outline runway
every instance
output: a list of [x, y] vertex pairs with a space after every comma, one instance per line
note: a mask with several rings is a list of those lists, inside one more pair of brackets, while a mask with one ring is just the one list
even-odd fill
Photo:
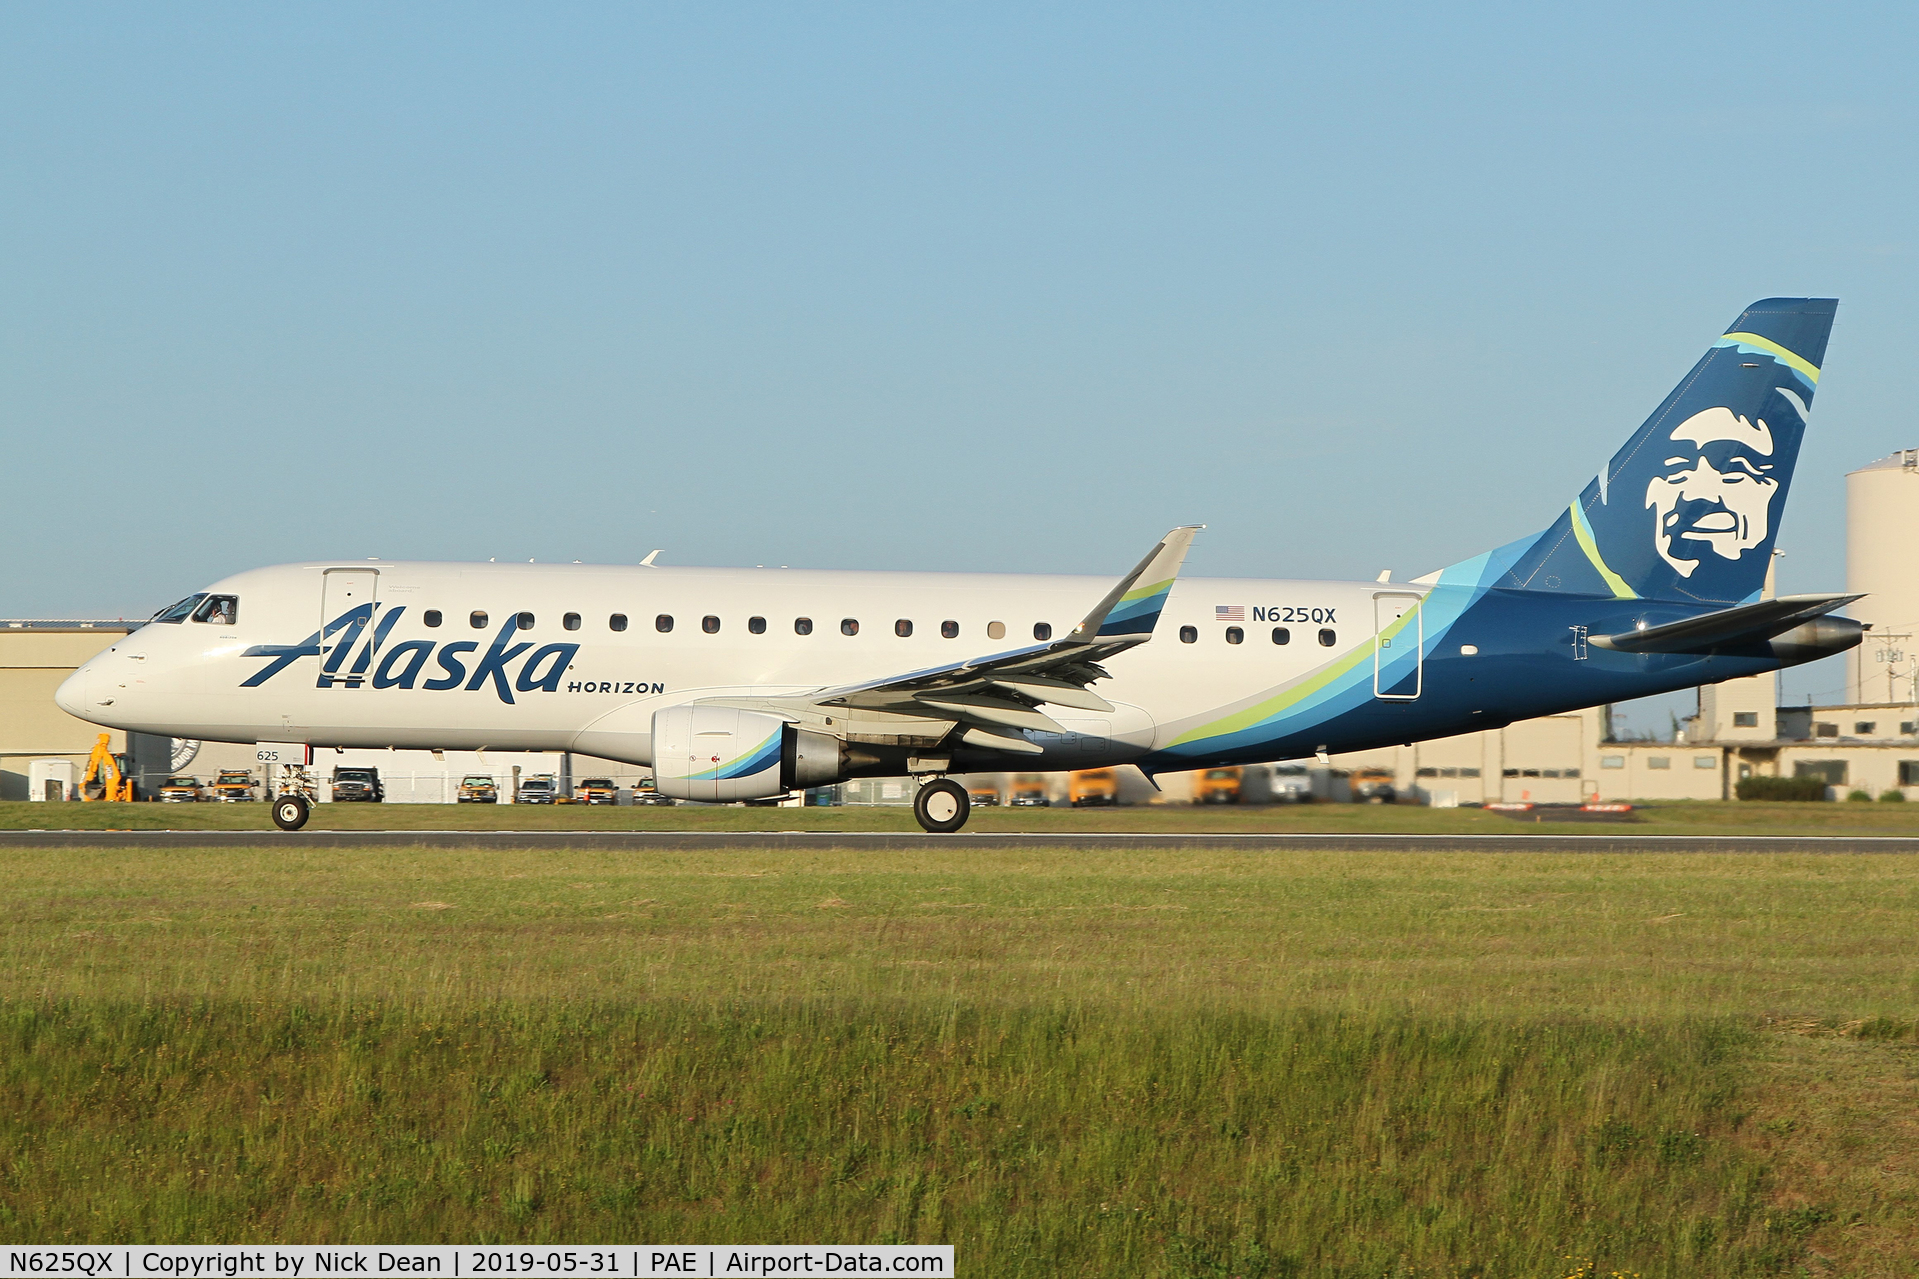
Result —
[[1785, 854], [1919, 854], [1919, 837], [1709, 836], [1566, 832], [1461, 835], [1373, 834], [959, 833], [948, 834], [792, 831], [738, 832], [476, 831], [399, 830], [385, 831], [133, 831], [31, 830], [0, 832], [0, 850], [75, 847], [134, 848], [257, 848], [295, 850], [367, 848], [454, 848], [621, 851], [802, 851], [810, 849], [858, 849], [954, 853], [1012, 850], [1057, 851], [1136, 848], [1226, 852], [1274, 851], [1341, 852], [1371, 851], [1518, 853], [1558, 852], [1652, 854], [1764, 853]]

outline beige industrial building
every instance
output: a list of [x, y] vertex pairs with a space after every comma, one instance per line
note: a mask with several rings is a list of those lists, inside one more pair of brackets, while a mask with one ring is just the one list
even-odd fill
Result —
[[[1846, 706], [1780, 708], [1777, 675], [1754, 676], [1700, 689], [1697, 712], [1671, 742], [1614, 740], [1610, 707], [1521, 721], [1500, 729], [1339, 757], [1310, 768], [1318, 798], [1341, 798], [1341, 776], [1364, 767], [1390, 771], [1400, 795], [1440, 806], [1527, 801], [1541, 803], [1734, 798], [1738, 780], [1753, 776], [1818, 776], [1836, 799], [1860, 789], [1876, 797], [1893, 789], [1919, 801], [1919, 574], [1913, 563], [1919, 543], [1919, 449], [1901, 451], [1848, 475], [1847, 591], [1865, 595], [1848, 611], [1871, 626], [1864, 644], [1848, 653]], [[51, 694], [68, 673], [129, 629], [125, 622], [9, 622], [0, 624], [0, 799], [18, 800], [71, 792], [101, 731], [58, 710]], [[448, 802], [466, 772], [492, 773], [506, 787], [516, 775], [551, 774], [563, 782], [605, 775], [630, 788], [647, 770], [586, 757], [551, 754], [389, 752], [321, 752], [315, 762], [322, 777], [336, 764], [377, 764], [395, 801]], [[175, 767], [209, 777], [221, 767], [250, 767], [252, 747], [178, 743], [169, 739], [112, 733], [111, 749], [131, 754], [138, 782], [148, 794]], [[1191, 795], [1191, 774], [1161, 775], [1157, 789], [1130, 767], [1122, 779], [1122, 801], [1183, 801]], [[911, 787], [902, 782], [891, 796], [882, 782], [849, 788], [870, 802], [906, 802]], [[1065, 779], [1055, 778], [1050, 789], [1063, 798]]]
[[[126, 624], [85, 622], [10, 622], [0, 627], [0, 799], [25, 800], [35, 788], [43, 799], [49, 782], [68, 787], [77, 782], [102, 730], [66, 714], [53, 703], [53, 692], [72, 670], [127, 632]], [[118, 754], [129, 750], [125, 733], [110, 733], [110, 748]]]

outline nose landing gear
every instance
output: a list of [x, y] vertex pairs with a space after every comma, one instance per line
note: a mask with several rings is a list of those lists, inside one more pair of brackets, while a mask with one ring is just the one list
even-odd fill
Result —
[[961, 829], [970, 815], [971, 800], [965, 788], [948, 778], [940, 778], [921, 787], [914, 798], [914, 814], [922, 828], [930, 833], [951, 833]]
[[307, 823], [310, 813], [310, 806], [306, 796], [295, 793], [279, 795], [273, 802], [271, 811], [274, 822], [282, 830], [292, 831], [301, 829]]

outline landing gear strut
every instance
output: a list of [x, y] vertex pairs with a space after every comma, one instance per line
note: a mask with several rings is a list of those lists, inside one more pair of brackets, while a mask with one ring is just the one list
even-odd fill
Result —
[[915, 817], [924, 830], [933, 833], [950, 833], [959, 830], [969, 818], [971, 803], [967, 790], [948, 778], [940, 778], [921, 787], [915, 796], [914, 805]]

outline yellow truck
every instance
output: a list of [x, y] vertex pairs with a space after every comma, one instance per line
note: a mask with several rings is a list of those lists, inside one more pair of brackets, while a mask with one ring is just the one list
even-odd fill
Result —
[[1019, 774], [1012, 781], [1009, 807], [1051, 806], [1047, 786], [1047, 779], [1041, 774]]
[[975, 807], [992, 807], [1001, 805], [1001, 793], [998, 785], [990, 781], [979, 780], [969, 784], [968, 793], [971, 804]]
[[574, 802], [589, 805], [613, 805], [617, 803], [618, 787], [615, 781], [609, 778], [590, 778], [580, 781], [575, 788]]
[[1193, 800], [1194, 804], [1238, 804], [1241, 798], [1242, 769], [1238, 766], [1204, 769], [1194, 781]]
[[475, 803], [494, 804], [498, 802], [498, 786], [492, 775], [470, 774], [462, 778], [456, 799], [457, 803]]
[[1097, 768], [1072, 772], [1069, 776], [1069, 800], [1072, 807], [1103, 806], [1114, 806], [1118, 804], [1119, 787], [1116, 770], [1112, 768]]
[[1356, 803], [1392, 803], [1396, 800], [1395, 777], [1391, 771], [1376, 767], [1364, 767], [1353, 770], [1350, 776], [1349, 784], [1352, 801]]
[[219, 802], [250, 802], [256, 800], [255, 781], [251, 771], [246, 769], [221, 769], [212, 785], [213, 798]]
[[160, 803], [201, 802], [204, 798], [204, 792], [201, 784], [197, 778], [190, 776], [172, 776], [159, 789]]

